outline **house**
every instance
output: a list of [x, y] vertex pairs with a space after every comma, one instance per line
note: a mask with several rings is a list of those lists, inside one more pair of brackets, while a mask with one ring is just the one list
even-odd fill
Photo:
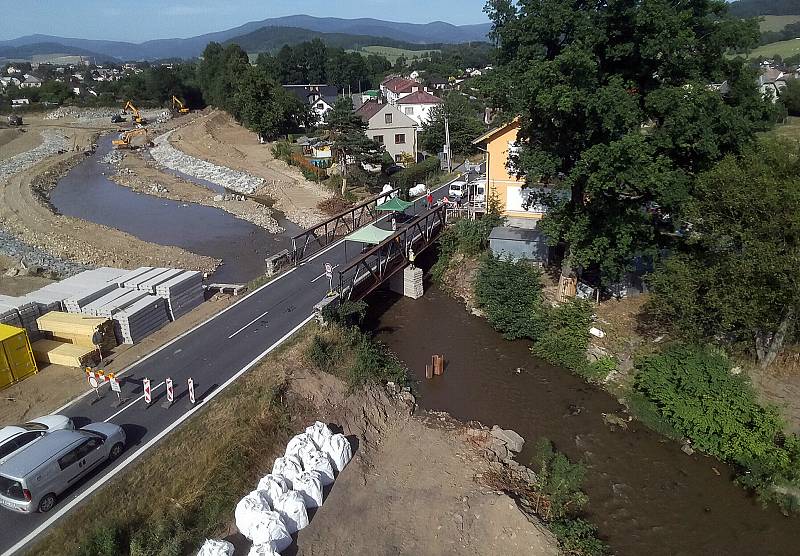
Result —
[[401, 111], [420, 125], [428, 122], [430, 118], [430, 112], [434, 107], [443, 103], [443, 100], [425, 91], [420, 90], [402, 97], [395, 103]]
[[782, 91], [787, 85], [789, 80], [795, 79], [794, 73], [785, 72], [778, 68], [768, 67], [761, 70], [758, 80], [758, 84], [760, 91], [763, 96], [769, 96], [773, 103], [776, 102]]
[[20, 87], [21, 82], [18, 78], [14, 77], [6, 76], [2, 76], [4, 77], [0, 77], [0, 89], [4, 89], [10, 86], [15, 86]]
[[389, 104], [394, 104], [401, 98], [423, 89], [423, 85], [414, 80], [401, 77], [393, 77], [387, 79], [381, 83], [380, 88], [381, 93], [387, 100]]
[[379, 143], [383, 144], [387, 153], [389, 153], [396, 162], [400, 162], [408, 158], [414, 159], [417, 151], [417, 132], [418, 126], [417, 122], [404, 114], [394, 105], [378, 101], [369, 101], [356, 111], [368, 125], [366, 132], [367, 136]]
[[283, 86], [286, 91], [294, 95], [302, 102], [308, 104], [316, 115], [319, 122], [324, 124], [326, 114], [332, 109], [338, 97], [338, 88], [334, 85], [312, 84], [306, 85], [285, 85]]
[[12, 102], [12, 108], [15, 108], [30, 105], [30, 100], [27, 98], [19, 98], [17, 99], [12, 99], [11, 104]]
[[8, 66], [7, 70], [6, 70], [9, 75], [19, 74], [24, 73], [19, 69], [11, 65], [12, 66]]
[[518, 228], [533, 229], [546, 212], [546, 208], [537, 201], [537, 194], [550, 192], [546, 188], [526, 187], [525, 179], [514, 175], [509, 164], [509, 156], [514, 154], [519, 148], [517, 141], [520, 123], [518, 118], [508, 123], [494, 128], [472, 142], [485, 152], [487, 191], [487, 199], [496, 201], [509, 226]]
[[439, 91], [445, 90], [449, 84], [449, 80], [439, 77], [432, 77], [428, 79], [428, 85], [432, 90]]
[[42, 80], [34, 76], [29, 74], [24, 74], [24, 81], [20, 84], [20, 88], [38, 88], [42, 86]]

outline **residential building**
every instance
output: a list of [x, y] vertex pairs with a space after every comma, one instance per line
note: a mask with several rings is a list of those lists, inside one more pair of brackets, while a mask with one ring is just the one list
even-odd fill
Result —
[[443, 103], [443, 100], [425, 91], [420, 90], [403, 97], [397, 100], [396, 104], [401, 111], [420, 125], [428, 122], [430, 118], [430, 112], [434, 107]]
[[402, 113], [396, 106], [378, 101], [369, 101], [356, 111], [368, 124], [366, 135], [375, 141], [384, 145], [386, 152], [390, 154], [396, 162], [401, 162], [407, 158], [415, 159], [417, 150], [417, 137], [418, 125], [416, 121]]
[[29, 74], [24, 74], [24, 81], [20, 84], [20, 88], [38, 88], [42, 86], [42, 80], [34, 76]]
[[308, 84], [306, 85], [283, 85], [284, 89], [297, 97], [302, 102], [308, 104], [317, 116], [318, 122], [324, 123], [326, 114], [332, 109], [338, 97], [338, 90], [335, 85], [315, 84]]
[[538, 221], [543, 217], [546, 210], [537, 200], [537, 195], [547, 190], [543, 188], [526, 187], [525, 179], [515, 176], [509, 159], [519, 148], [517, 141], [520, 124], [518, 118], [506, 124], [495, 128], [475, 140], [473, 144], [479, 147], [485, 152], [487, 191], [487, 199], [497, 202], [502, 214], [506, 218], [508, 226], [530, 229], [535, 228]]
[[0, 89], [4, 89], [10, 86], [15, 86], [20, 87], [21, 82], [18, 78], [14, 77], [6, 76], [2, 76], [4, 77], [0, 77]]
[[30, 100], [27, 98], [20, 98], [16, 99], [12, 99], [11, 104], [12, 102], [12, 108], [20, 107], [28, 105], [30, 105]]
[[777, 101], [782, 91], [786, 86], [789, 80], [795, 79], [795, 75], [790, 72], [785, 72], [778, 68], [768, 67], [762, 70], [758, 78], [758, 85], [762, 95], [770, 97], [773, 103]]
[[7, 70], [6, 70], [9, 75], [19, 74], [24, 73], [19, 69], [11, 65], [12, 66], [8, 66]]
[[380, 84], [380, 91], [389, 104], [395, 104], [400, 99], [415, 92], [425, 89], [420, 82], [402, 77], [390, 77]]
[[432, 77], [427, 80], [428, 85], [432, 90], [437, 91], [441, 91], [446, 89], [449, 84], [449, 80], [439, 77]]

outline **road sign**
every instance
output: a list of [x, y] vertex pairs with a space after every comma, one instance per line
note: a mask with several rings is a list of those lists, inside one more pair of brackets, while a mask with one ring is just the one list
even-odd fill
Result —
[[121, 391], [121, 387], [119, 382], [113, 374], [110, 374], [108, 378], [109, 378], [110, 386], [112, 391], [118, 393], [118, 395]]
[[150, 380], [146, 378], [143, 379], [144, 399], [146, 404], [150, 404], [152, 400], [151, 393], [151, 387]]
[[327, 262], [325, 264], [325, 274], [328, 279], [332, 278], [333, 274], [333, 267], [331, 263]]
[[193, 379], [189, 377], [188, 382], [188, 389], [190, 401], [193, 404], [195, 404], [195, 396]]
[[86, 370], [87, 378], [88, 382], [91, 387], [96, 388], [96, 386], [91, 383], [94, 381], [96, 385], [96, 383], [95, 373], [91, 370], [87, 368]]
[[88, 380], [91, 387], [95, 389], [97, 389], [99, 385], [97, 378], [94, 376], [90, 376]]

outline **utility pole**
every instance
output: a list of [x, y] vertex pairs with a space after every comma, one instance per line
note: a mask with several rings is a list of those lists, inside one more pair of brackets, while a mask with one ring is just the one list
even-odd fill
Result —
[[447, 158], [448, 174], [452, 172], [451, 147], [450, 142], [449, 123], [449, 119], [446, 113], [444, 118], [445, 126], [445, 153]]

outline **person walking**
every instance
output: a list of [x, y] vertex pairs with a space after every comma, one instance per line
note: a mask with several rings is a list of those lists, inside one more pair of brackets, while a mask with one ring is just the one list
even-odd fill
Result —
[[433, 201], [433, 197], [431, 192], [429, 188], [427, 191], [426, 198], [427, 207], [428, 209], [432, 208]]

